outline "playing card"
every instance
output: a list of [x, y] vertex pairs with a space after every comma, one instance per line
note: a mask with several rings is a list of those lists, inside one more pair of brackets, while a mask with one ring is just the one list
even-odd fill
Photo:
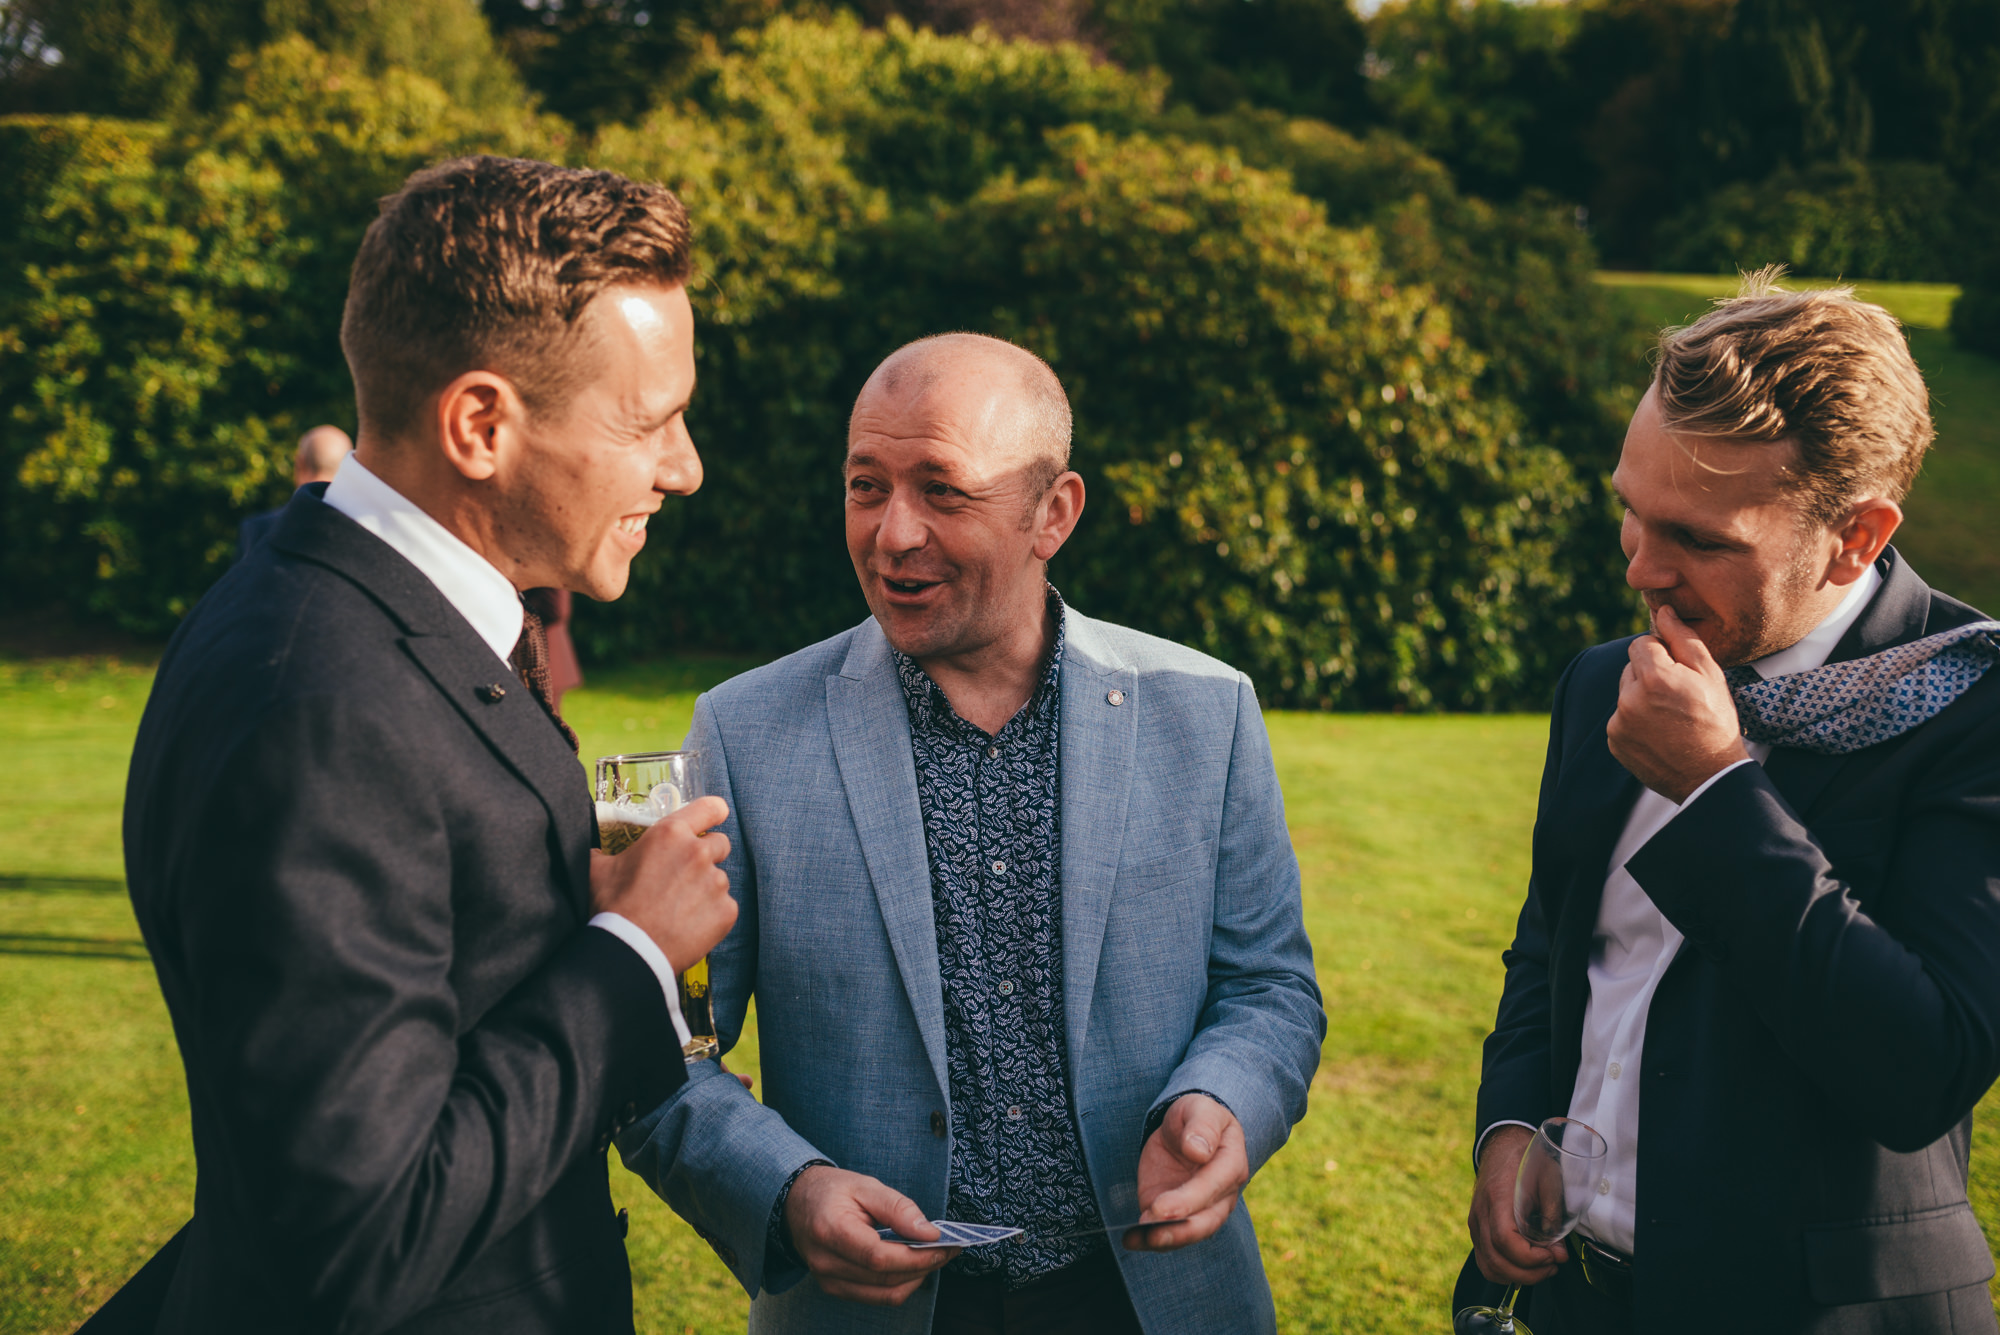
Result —
[[891, 1228], [878, 1228], [878, 1235], [885, 1240], [900, 1243], [914, 1249], [933, 1249], [955, 1247], [976, 1247], [1003, 1241], [1021, 1234], [1022, 1229], [945, 1220], [932, 1220], [933, 1225], [939, 1229], [940, 1237], [933, 1241], [923, 1241], [904, 1237]]

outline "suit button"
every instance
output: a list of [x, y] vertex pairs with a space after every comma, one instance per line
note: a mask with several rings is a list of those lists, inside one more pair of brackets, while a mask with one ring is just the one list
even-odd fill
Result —
[[629, 1234], [629, 1211], [621, 1208], [616, 1215], [620, 1238], [626, 1238]]
[[636, 1103], [628, 1101], [621, 1110], [620, 1117], [627, 1126], [636, 1120], [637, 1112]]
[[945, 1115], [940, 1111], [933, 1111], [930, 1115], [930, 1128], [933, 1135], [941, 1139], [947, 1135], [947, 1127]]
[[611, 1133], [607, 1131], [599, 1136], [595, 1142], [595, 1152], [599, 1154], [607, 1153], [611, 1143]]
[[505, 688], [496, 683], [479, 686], [475, 688], [475, 693], [481, 701], [490, 704], [497, 703], [505, 697], [506, 693]]

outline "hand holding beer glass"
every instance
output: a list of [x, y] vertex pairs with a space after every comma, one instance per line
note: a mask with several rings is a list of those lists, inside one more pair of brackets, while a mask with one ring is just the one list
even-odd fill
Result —
[[626, 916], [651, 935], [676, 969], [680, 1009], [691, 1036], [683, 1051], [689, 1064], [718, 1054], [705, 955], [732, 927], [737, 911], [719, 862], [728, 854], [728, 839], [719, 833], [703, 833], [728, 815], [720, 799], [700, 796], [699, 755], [682, 751], [601, 757], [596, 762], [597, 816], [603, 857], [592, 859], [593, 908]]

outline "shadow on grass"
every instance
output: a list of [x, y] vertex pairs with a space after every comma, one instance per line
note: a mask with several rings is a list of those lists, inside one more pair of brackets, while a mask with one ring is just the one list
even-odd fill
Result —
[[69, 958], [92, 958], [146, 962], [151, 960], [143, 941], [129, 939], [67, 936], [37, 933], [0, 933], [0, 955], [55, 956]]
[[84, 893], [99, 894], [125, 894], [126, 882], [121, 878], [53, 876], [32, 874], [0, 873], [0, 892]]

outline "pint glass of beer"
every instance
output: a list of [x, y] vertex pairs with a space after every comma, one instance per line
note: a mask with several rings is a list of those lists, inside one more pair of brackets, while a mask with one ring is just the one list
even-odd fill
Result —
[[[615, 855], [629, 849], [650, 826], [701, 794], [699, 754], [691, 750], [600, 757], [596, 763], [596, 807], [602, 851]], [[682, 966], [676, 975], [681, 1013], [691, 1036], [684, 1048], [685, 1060], [690, 1064], [718, 1054], [706, 957]]]

